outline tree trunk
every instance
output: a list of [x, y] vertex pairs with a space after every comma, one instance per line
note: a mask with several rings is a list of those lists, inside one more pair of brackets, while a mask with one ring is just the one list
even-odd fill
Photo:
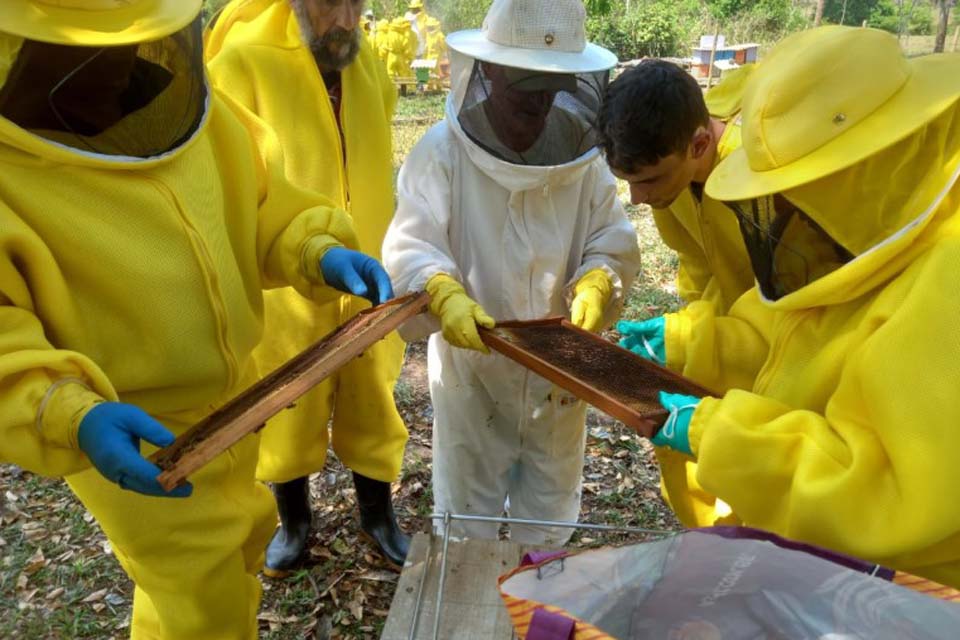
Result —
[[713, 84], [713, 71], [720, 32], [720, 24], [718, 19], [715, 30], [709, 62], [707, 84], [707, 89], [711, 88]]
[[816, 27], [821, 26], [825, 5], [826, 0], [817, 0], [816, 11], [815, 13], [813, 26]]
[[950, 0], [937, 0], [936, 2], [939, 12], [939, 17], [937, 30], [934, 49], [934, 53], [942, 53], [945, 47], [951, 7], [954, 3]]

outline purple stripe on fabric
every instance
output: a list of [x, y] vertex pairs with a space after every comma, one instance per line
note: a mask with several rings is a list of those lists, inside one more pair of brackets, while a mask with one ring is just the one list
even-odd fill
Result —
[[769, 532], [749, 527], [718, 526], [700, 528], [691, 530], [731, 539], [743, 539], [768, 541], [779, 547], [810, 554], [835, 563], [857, 572], [869, 574], [887, 581], [892, 581], [895, 574], [894, 570], [844, 554], [817, 546], [788, 539]]
[[538, 564], [566, 556], [568, 552], [562, 551], [533, 551], [525, 553], [520, 564], [521, 567]]
[[561, 614], [552, 612], [540, 608], [535, 610], [525, 640], [573, 640], [576, 621]]

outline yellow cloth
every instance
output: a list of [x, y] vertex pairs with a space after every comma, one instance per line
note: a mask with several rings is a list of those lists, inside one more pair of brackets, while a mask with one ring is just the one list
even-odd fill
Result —
[[193, 478], [194, 496], [181, 500], [164, 500], [123, 492], [99, 477], [76, 446], [76, 416], [89, 407], [90, 393], [77, 391], [85, 385], [99, 397], [136, 404], [178, 433], [241, 391], [255, 376], [250, 353], [261, 337], [262, 287], [293, 283], [320, 301], [340, 296], [321, 284], [318, 265], [311, 259], [336, 240], [357, 248], [350, 218], [318, 195], [295, 188], [285, 181], [279, 143], [254, 116], [229, 99], [213, 94], [206, 123], [193, 139], [165, 157], [140, 161], [108, 159], [54, 145], [0, 118], [0, 459], [44, 475], [79, 474], [68, 479], [75, 492], [101, 523], [126, 571], [139, 585], [134, 601], [133, 637], [180, 639], [256, 638], [256, 572], [265, 537], [276, 521], [272, 499], [254, 480], [256, 437], [246, 438]]
[[[688, 188], [666, 209], [654, 209], [653, 214], [658, 230], [665, 243], [678, 253], [680, 263], [677, 281], [678, 293], [685, 302], [703, 301], [716, 305], [719, 314], [725, 313], [742, 294], [754, 286], [754, 277], [736, 216], [726, 205], [704, 195], [701, 203]], [[728, 121], [718, 143], [716, 164], [740, 146], [740, 123], [735, 117]], [[669, 362], [671, 345], [667, 342], [667, 353]], [[667, 323], [674, 319], [668, 315]]]
[[[683, 371], [691, 326], [704, 316], [724, 316], [740, 296], [754, 286], [754, 277], [735, 213], [725, 205], [705, 195], [698, 201], [691, 190], [687, 188], [668, 209], [654, 209], [653, 214], [658, 230], [665, 243], [679, 254], [679, 268], [677, 282], [679, 294], [688, 304], [677, 313], [667, 314], [665, 318], [665, 348], [668, 368]], [[684, 525], [692, 527], [732, 522], [727, 516], [729, 511], [725, 505], [715, 505], [715, 499], [702, 491], [696, 482], [696, 463], [684, 454], [659, 446], [656, 451], [661, 469], [661, 491]], [[712, 117], [724, 120], [726, 125], [717, 147], [717, 164], [740, 146], [739, 104], [748, 71], [741, 70], [712, 89], [705, 97]], [[741, 375], [721, 376], [713, 371], [711, 377], [698, 381], [711, 389], [722, 391], [744, 380]], [[749, 331], [744, 340], [751, 341]], [[750, 375], [745, 381], [752, 382]]]
[[[210, 74], [214, 83], [263, 118], [277, 133], [285, 154], [287, 176], [294, 184], [321, 192], [349, 211], [353, 218], [362, 251], [377, 258], [394, 209], [390, 125], [396, 100], [395, 88], [365, 38], [358, 56], [342, 73], [342, 139], [324, 82], [309, 49], [303, 45], [297, 21], [286, 0], [244, 0], [227, 5], [207, 38]], [[295, 407], [276, 416], [263, 432], [258, 478], [270, 481], [286, 481], [322, 470], [328, 449], [328, 422], [332, 414], [332, 445], [338, 457], [346, 466], [368, 477], [387, 482], [397, 479], [408, 432], [394, 404], [393, 390], [402, 365], [404, 343], [394, 332], [298, 401]], [[319, 308], [289, 289], [267, 292], [264, 340], [254, 354], [262, 374], [269, 372], [369, 306], [364, 300], [346, 295]]]
[[481, 340], [477, 330], [478, 326], [492, 328], [496, 325], [494, 319], [488, 315], [480, 305], [466, 294], [464, 287], [448, 274], [439, 273], [431, 278], [425, 285], [425, 290], [431, 295], [430, 310], [440, 321], [444, 339], [453, 346], [488, 353], [489, 350]]
[[[746, 524], [844, 552], [956, 587], [960, 586], [960, 512], [949, 496], [960, 481], [960, 405], [955, 401], [960, 382], [960, 338], [955, 320], [960, 316], [960, 298], [953, 293], [960, 266], [960, 109], [957, 104], [918, 133], [848, 169], [783, 194], [857, 258], [795, 292], [743, 314], [738, 305], [730, 312], [766, 335], [770, 347], [752, 387], [703, 400], [691, 419], [690, 442], [698, 461], [697, 480], [707, 491], [724, 499]], [[729, 354], [701, 354], [693, 367], [705, 372]]]
[[582, 276], [574, 287], [574, 297], [571, 303], [571, 320], [573, 324], [588, 331], [596, 332], [603, 328], [605, 312], [613, 291], [613, 283], [607, 272], [603, 269], [593, 269]]
[[414, 75], [411, 65], [416, 56], [419, 43], [409, 21], [399, 16], [391, 22], [386, 41], [384, 45], [387, 55], [387, 69], [390, 76], [394, 78], [401, 77], [410, 77]]
[[445, 36], [440, 27], [440, 22], [432, 17], [427, 20], [426, 43], [424, 58], [428, 60], [434, 60], [439, 61], [445, 58], [447, 50]]
[[392, 29], [390, 20], [382, 19], [376, 22], [376, 29], [374, 41], [372, 43], [378, 58], [386, 65], [388, 57], [388, 48], [389, 36]]

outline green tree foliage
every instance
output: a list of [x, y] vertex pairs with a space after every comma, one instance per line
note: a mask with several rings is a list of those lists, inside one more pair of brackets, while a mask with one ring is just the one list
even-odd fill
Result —
[[[464, 29], [474, 29], [480, 27], [492, 0], [425, 0], [424, 4], [428, 13], [440, 20], [445, 34]], [[404, 9], [398, 15], [402, 15], [406, 10], [407, 0], [399, 0]]]
[[935, 22], [931, 6], [927, 0], [878, 0], [872, 10], [868, 22], [869, 26], [886, 30], [897, 34], [926, 35], [932, 34]]
[[824, 20], [835, 24], [860, 25], [866, 20], [868, 26], [882, 29], [899, 34], [924, 35], [932, 33], [936, 22], [933, 9], [933, 3], [929, 0], [827, 0], [824, 12]]
[[588, 17], [587, 26], [587, 33], [590, 40], [615, 52], [621, 60], [626, 60], [649, 56], [659, 57], [685, 55], [683, 50], [687, 40], [688, 32], [689, 16], [684, 13], [684, 2], [667, 3], [635, 1], [636, 7], [622, 14]]

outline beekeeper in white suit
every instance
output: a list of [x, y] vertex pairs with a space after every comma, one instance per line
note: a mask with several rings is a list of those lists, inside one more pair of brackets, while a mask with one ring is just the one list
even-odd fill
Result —
[[[434, 413], [433, 448], [435, 508], [440, 512], [499, 516], [507, 504], [511, 517], [571, 521], [578, 518], [585, 434], [585, 404], [501, 355], [489, 354], [479, 339], [477, 325], [492, 327], [495, 319], [532, 319], [566, 314], [579, 326], [597, 332], [615, 319], [639, 266], [637, 239], [617, 197], [615, 182], [597, 151], [591, 126], [616, 56], [584, 41], [585, 10], [580, 0], [494, 0], [482, 28], [449, 35], [453, 91], [447, 99], [446, 119], [431, 129], [415, 147], [400, 171], [397, 212], [385, 238], [383, 260], [399, 292], [430, 291], [432, 328], [429, 346], [429, 374]], [[525, 543], [563, 545], [571, 530], [544, 526], [513, 526], [511, 539]], [[497, 524], [453, 522], [454, 536], [496, 538]]]

